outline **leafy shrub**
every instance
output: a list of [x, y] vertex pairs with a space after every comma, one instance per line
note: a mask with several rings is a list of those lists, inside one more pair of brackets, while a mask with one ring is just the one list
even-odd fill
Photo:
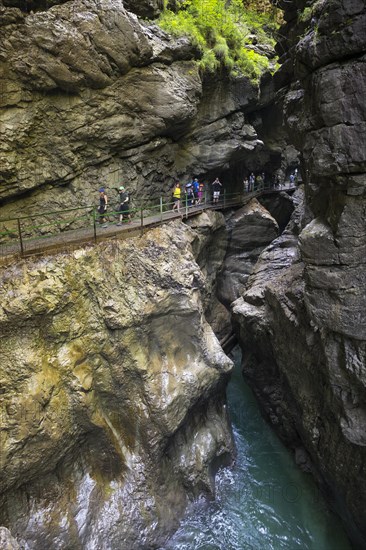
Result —
[[269, 62], [267, 58], [255, 52], [247, 46], [250, 42], [249, 36], [254, 33], [261, 44], [273, 46], [275, 41], [273, 36], [277, 28], [278, 24], [271, 11], [259, 13], [253, 9], [246, 9], [243, 4], [243, 0], [183, 0], [175, 12], [165, 8], [159, 19], [159, 23], [162, 28], [174, 36], [187, 35], [194, 45], [200, 49], [202, 54], [200, 65], [202, 71], [214, 72], [223, 66], [232, 75], [244, 74], [257, 81], [264, 70], [268, 70]]
[[213, 51], [213, 50], [209, 49], [205, 49], [205, 50], [202, 57], [200, 61], [200, 65], [203, 70], [207, 72], [213, 73], [219, 68], [220, 64]]
[[242, 48], [240, 57], [238, 60], [237, 64], [239, 68], [242, 73], [247, 75], [253, 80], [257, 80], [264, 71], [269, 69], [269, 62], [268, 58], [257, 53], [252, 50], [246, 48]]

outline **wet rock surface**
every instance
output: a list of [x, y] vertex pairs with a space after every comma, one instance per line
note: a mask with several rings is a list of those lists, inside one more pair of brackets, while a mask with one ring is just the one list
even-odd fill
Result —
[[19, 263], [1, 271], [1, 314], [1, 429], [0, 522], [16, 534], [20, 543], [39, 550], [59, 547], [82, 548], [101, 548], [107, 540], [109, 548], [151, 548], [161, 544], [177, 523], [189, 499], [195, 495], [212, 493], [215, 468], [231, 461], [233, 451], [230, 427], [226, 414], [225, 387], [231, 367], [204, 315], [204, 303], [210, 290], [192, 252], [191, 244], [199, 237], [181, 222], [173, 222], [162, 228], [150, 231], [142, 238], [106, 243], [67, 254]]

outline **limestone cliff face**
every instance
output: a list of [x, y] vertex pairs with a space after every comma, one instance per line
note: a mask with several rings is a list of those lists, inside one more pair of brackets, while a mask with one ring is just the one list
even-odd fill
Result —
[[245, 354], [244, 369], [271, 420], [286, 440], [297, 449], [299, 460], [305, 461], [300, 447], [305, 447], [310, 457], [311, 467], [344, 520], [356, 545], [364, 548], [366, 537], [366, 493], [365, 372], [366, 280], [365, 276], [366, 218], [366, 150], [364, 146], [366, 118], [364, 97], [366, 36], [364, 31], [366, 18], [364, 1], [315, 2], [310, 8], [305, 2], [283, 2], [286, 22], [281, 45], [284, 65], [276, 79], [278, 87], [287, 82], [290, 87], [284, 100], [284, 116], [293, 143], [302, 151], [302, 173], [305, 183], [306, 203], [313, 213], [301, 218], [263, 253], [243, 297], [235, 303], [234, 310]]
[[233, 448], [225, 403], [225, 387], [231, 366], [205, 318], [203, 304], [206, 298], [205, 278], [192, 253], [192, 245], [197, 237], [193, 230], [178, 222], [148, 232], [143, 238], [105, 243], [69, 254], [26, 261], [1, 270], [1, 424], [0, 523], [8, 527], [20, 542], [38, 550], [53, 548], [113, 548], [152, 548], [157, 546], [177, 523], [189, 497], [213, 491], [213, 475], [218, 466], [231, 460]]
[[249, 169], [262, 168], [270, 157], [253, 126], [247, 122], [246, 111], [254, 109], [260, 90], [246, 78], [229, 78], [223, 75], [209, 79], [200, 75], [196, 61], [199, 54], [185, 38], [174, 40], [152, 23], [139, 18], [130, 9], [140, 15], [157, 14], [160, 2], [146, 1], [137, 3], [105, 0], [74, 0], [53, 5], [48, 9], [34, 1], [34, 12], [21, 11], [16, 0], [0, 7], [0, 25], [1, 119], [0, 216], [4, 217], [96, 203], [98, 186], [104, 185], [112, 197], [121, 182], [127, 184], [134, 200], [170, 195], [175, 178], [186, 181], [194, 175], [204, 176], [209, 182], [214, 175], [227, 173], [227, 184], [231, 183], [230, 171], [243, 161]]

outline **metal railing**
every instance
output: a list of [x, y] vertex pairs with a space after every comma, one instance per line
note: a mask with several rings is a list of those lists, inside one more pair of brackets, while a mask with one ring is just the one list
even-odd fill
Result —
[[175, 203], [171, 201], [165, 202], [162, 197], [151, 199], [149, 203], [143, 202], [123, 213], [122, 227], [119, 223], [120, 213], [118, 209], [112, 210], [108, 208], [105, 213], [99, 214], [97, 206], [93, 205], [45, 212], [12, 218], [0, 219], [0, 257], [19, 255], [24, 256], [52, 249], [59, 249], [68, 244], [87, 242], [97, 242], [106, 238], [112, 238], [127, 230], [143, 233], [146, 227], [160, 224], [176, 218], [187, 218], [198, 214], [207, 209], [222, 209], [240, 206], [252, 198], [267, 192], [272, 192], [279, 189], [264, 185], [250, 192], [232, 193], [222, 192], [219, 201], [214, 203], [211, 196], [206, 193], [201, 202], [197, 203], [185, 193], [181, 198], [179, 211], [173, 208]]

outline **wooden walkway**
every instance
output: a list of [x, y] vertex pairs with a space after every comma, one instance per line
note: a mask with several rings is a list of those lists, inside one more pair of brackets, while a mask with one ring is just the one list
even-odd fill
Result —
[[181, 208], [180, 215], [175, 211], [170, 210], [154, 215], [143, 216], [142, 209], [140, 219], [136, 218], [132, 219], [130, 223], [125, 223], [121, 226], [111, 222], [102, 226], [95, 223], [84, 228], [69, 230], [50, 235], [24, 239], [15, 238], [11, 241], [0, 245], [0, 265], [6, 265], [21, 257], [40, 255], [65, 251], [71, 251], [85, 244], [95, 244], [104, 240], [125, 238], [144, 233], [145, 230], [173, 220], [180, 219], [184, 220], [198, 215], [207, 210], [223, 210], [242, 207], [254, 198], [282, 192], [292, 192], [294, 188], [285, 187], [281, 189], [265, 189], [239, 196], [234, 199], [225, 201], [221, 200], [218, 204], [207, 203], [200, 205]]

